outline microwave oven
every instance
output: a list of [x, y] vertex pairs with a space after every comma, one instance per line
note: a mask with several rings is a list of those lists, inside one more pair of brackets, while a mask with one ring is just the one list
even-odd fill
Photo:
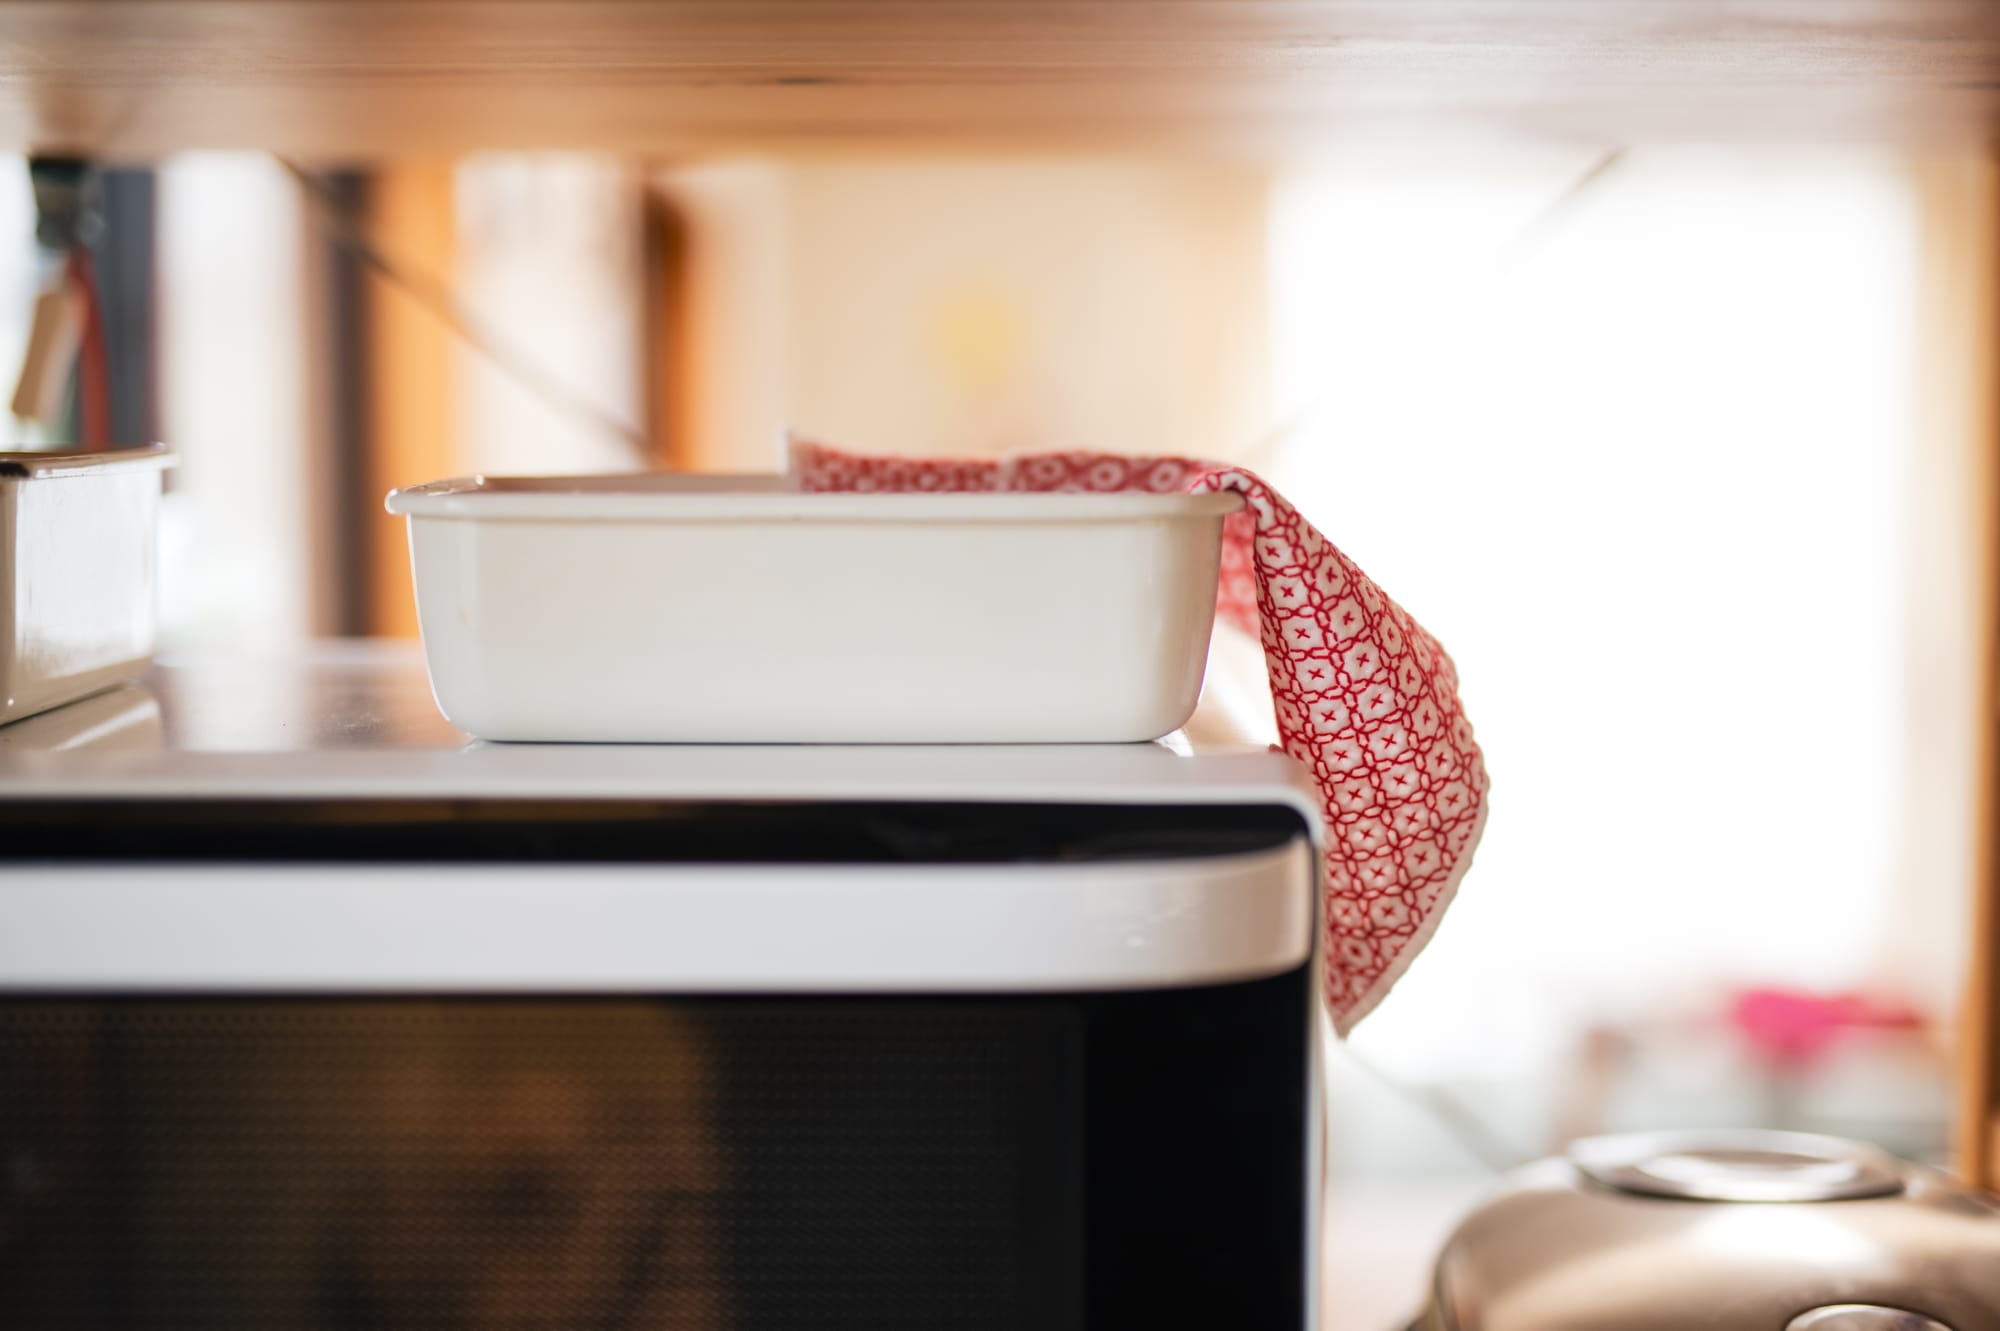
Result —
[[468, 742], [435, 715], [418, 661], [394, 651], [328, 648], [302, 661], [186, 664], [0, 737], [0, 1326], [53, 1331], [1093, 1331], [1145, 1327], [1311, 1328], [1319, 1169], [1313, 804], [1290, 760], [1265, 752], [1190, 752], [1185, 745], [840, 748], [493, 745]]

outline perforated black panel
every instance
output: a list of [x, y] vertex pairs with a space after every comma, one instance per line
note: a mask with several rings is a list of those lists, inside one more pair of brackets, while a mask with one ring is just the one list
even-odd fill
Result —
[[1081, 1325], [1078, 1014], [1060, 1003], [317, 1002], [0, 1003], [0, 1325], [51, 1331], [620, 1331], [627, 1328], [1061, 1328]]
[[1161, 992], [1005, 997], [454, 1000], [408, 999], [0, 999], [0, 1328], [42, 1331], [1156, 1331], [1181, 1327], [1295, 1331], [1304, 1325], [1311, 973], [1304, 969], [1263, 981]]

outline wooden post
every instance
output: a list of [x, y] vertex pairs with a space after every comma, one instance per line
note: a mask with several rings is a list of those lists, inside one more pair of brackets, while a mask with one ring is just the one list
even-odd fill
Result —
[[655, 449], [650, 464], [665, 469], [687, 469], [691, 462], [690, 342], [693, 330], [688, 308], [688, 247], [683, 222], [672, 202], [650, 186], [643, 192], [642, 211], [644, 254], [644, 343], [642, 360], [647, 433]]
[[[364, 303], [365, 455], [361, 463], [369, 499], [361, 518], [365, 535], [357, 544], [365, 566], [363, 627], [369, 635], [415, 637], [417, 626], [404, 522], [387, 514], [380, 501], [389, 489], [450, 476], [458, 470], [456, 419], [457, 349], [451, 332], [437, 317], [375, 274], [369, 276]], [[455, 228], [450, 164], [391, 164], [371, 173], [367, 186], [366, 225], [371, 241], [400, 261], [447, 280], [452, 272]]]
[[1974, 902], [1971, 913], [1969, 980], [1960, 1043], [1961, 1090], [1957, 1155], [1961, 1175], [1989, 1189], [2000, 1190], [2000, 405], [1994, 383], [2000, 372], [2000, 184], [2000, 163], [1989, 159], [1978, 173], [1961, 225], [1970, 233], [1969, 244], [1949, 246], [1961, 260], [1965, 320], [1956, 322], [1971, 366], [1961, 385], [1968, 398], [1971, 464], [1965, 482], [1977, 513], [1979, 597], [1976, 622], [1981, 688], [1976, 726]]

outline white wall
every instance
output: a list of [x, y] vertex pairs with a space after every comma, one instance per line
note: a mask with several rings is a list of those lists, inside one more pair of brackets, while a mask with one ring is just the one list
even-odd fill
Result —
[[244, 154], [199, 154], [173, 158], [160, 168], [158, 192], [158, 363], [162, 435], [181, 457], [162, 514], [161, 606], [163, 643], [169, 650], [196, 646], [271, 647], [301, 640], [314, 630], [315, 602], [311, 541], [313, 507], [325, 501], [311, 490], [310, 452], [321, 428], [308, 390], [307, 255], [304, 204], [296, 184], [269, 158]]
[[1074, 446], [1207, 454], [1241, 445], [1266, 419], [1264, 273], [1266, 174], [1250, 167], [1086, 159], [830, 159], [699, 167], [663, 173], [659, 187], [684, 210], [691, 253], [696, 422], [688, 454], [706, 469], [769, 469], [775, 433], [788, 424], [872, 451], [969, 453]]
[[558, 399], [534, 391], [481, 352], [461, 343], [457, 353], [459, 454], [463, 469], [501, 474], [630, 470], [648, 461], [604, 423], [610, 421], [643, 431], [642, 337], [645, 302], [640, 220], [640, 176], [634, 167], [615, 159], [592, 155], [486, 154], [465, 160], [454, 171], [457, 255], [451, 280], [462, 303], [497, 337], [501, 353], [532, 365], [534, 375], [555, 385]]

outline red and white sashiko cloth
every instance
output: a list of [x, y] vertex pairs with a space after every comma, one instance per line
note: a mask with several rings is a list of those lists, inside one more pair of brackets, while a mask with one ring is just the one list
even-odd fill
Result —
[[791, 482], [803, 491], [1064, 491], [1239, 492], [1247, 507], [1226, 521], [1216, 615], [1228, 624], [1261, 637], [1283, 749], [1312, 770], [1324, 822], [1326, 999], [1337, 1031], [1344, 1035], [1376, 1005], [1428, 940], [1455, 892], [1484, 826], [1488, 785], [1483, 759], [1458, 697], [1455, 666], [1439, 643], [1261, 479], [1245, 469], [1182, 458], [1063, 452], [982, 461], [857, 455], [794, 437], [790, 454]]

